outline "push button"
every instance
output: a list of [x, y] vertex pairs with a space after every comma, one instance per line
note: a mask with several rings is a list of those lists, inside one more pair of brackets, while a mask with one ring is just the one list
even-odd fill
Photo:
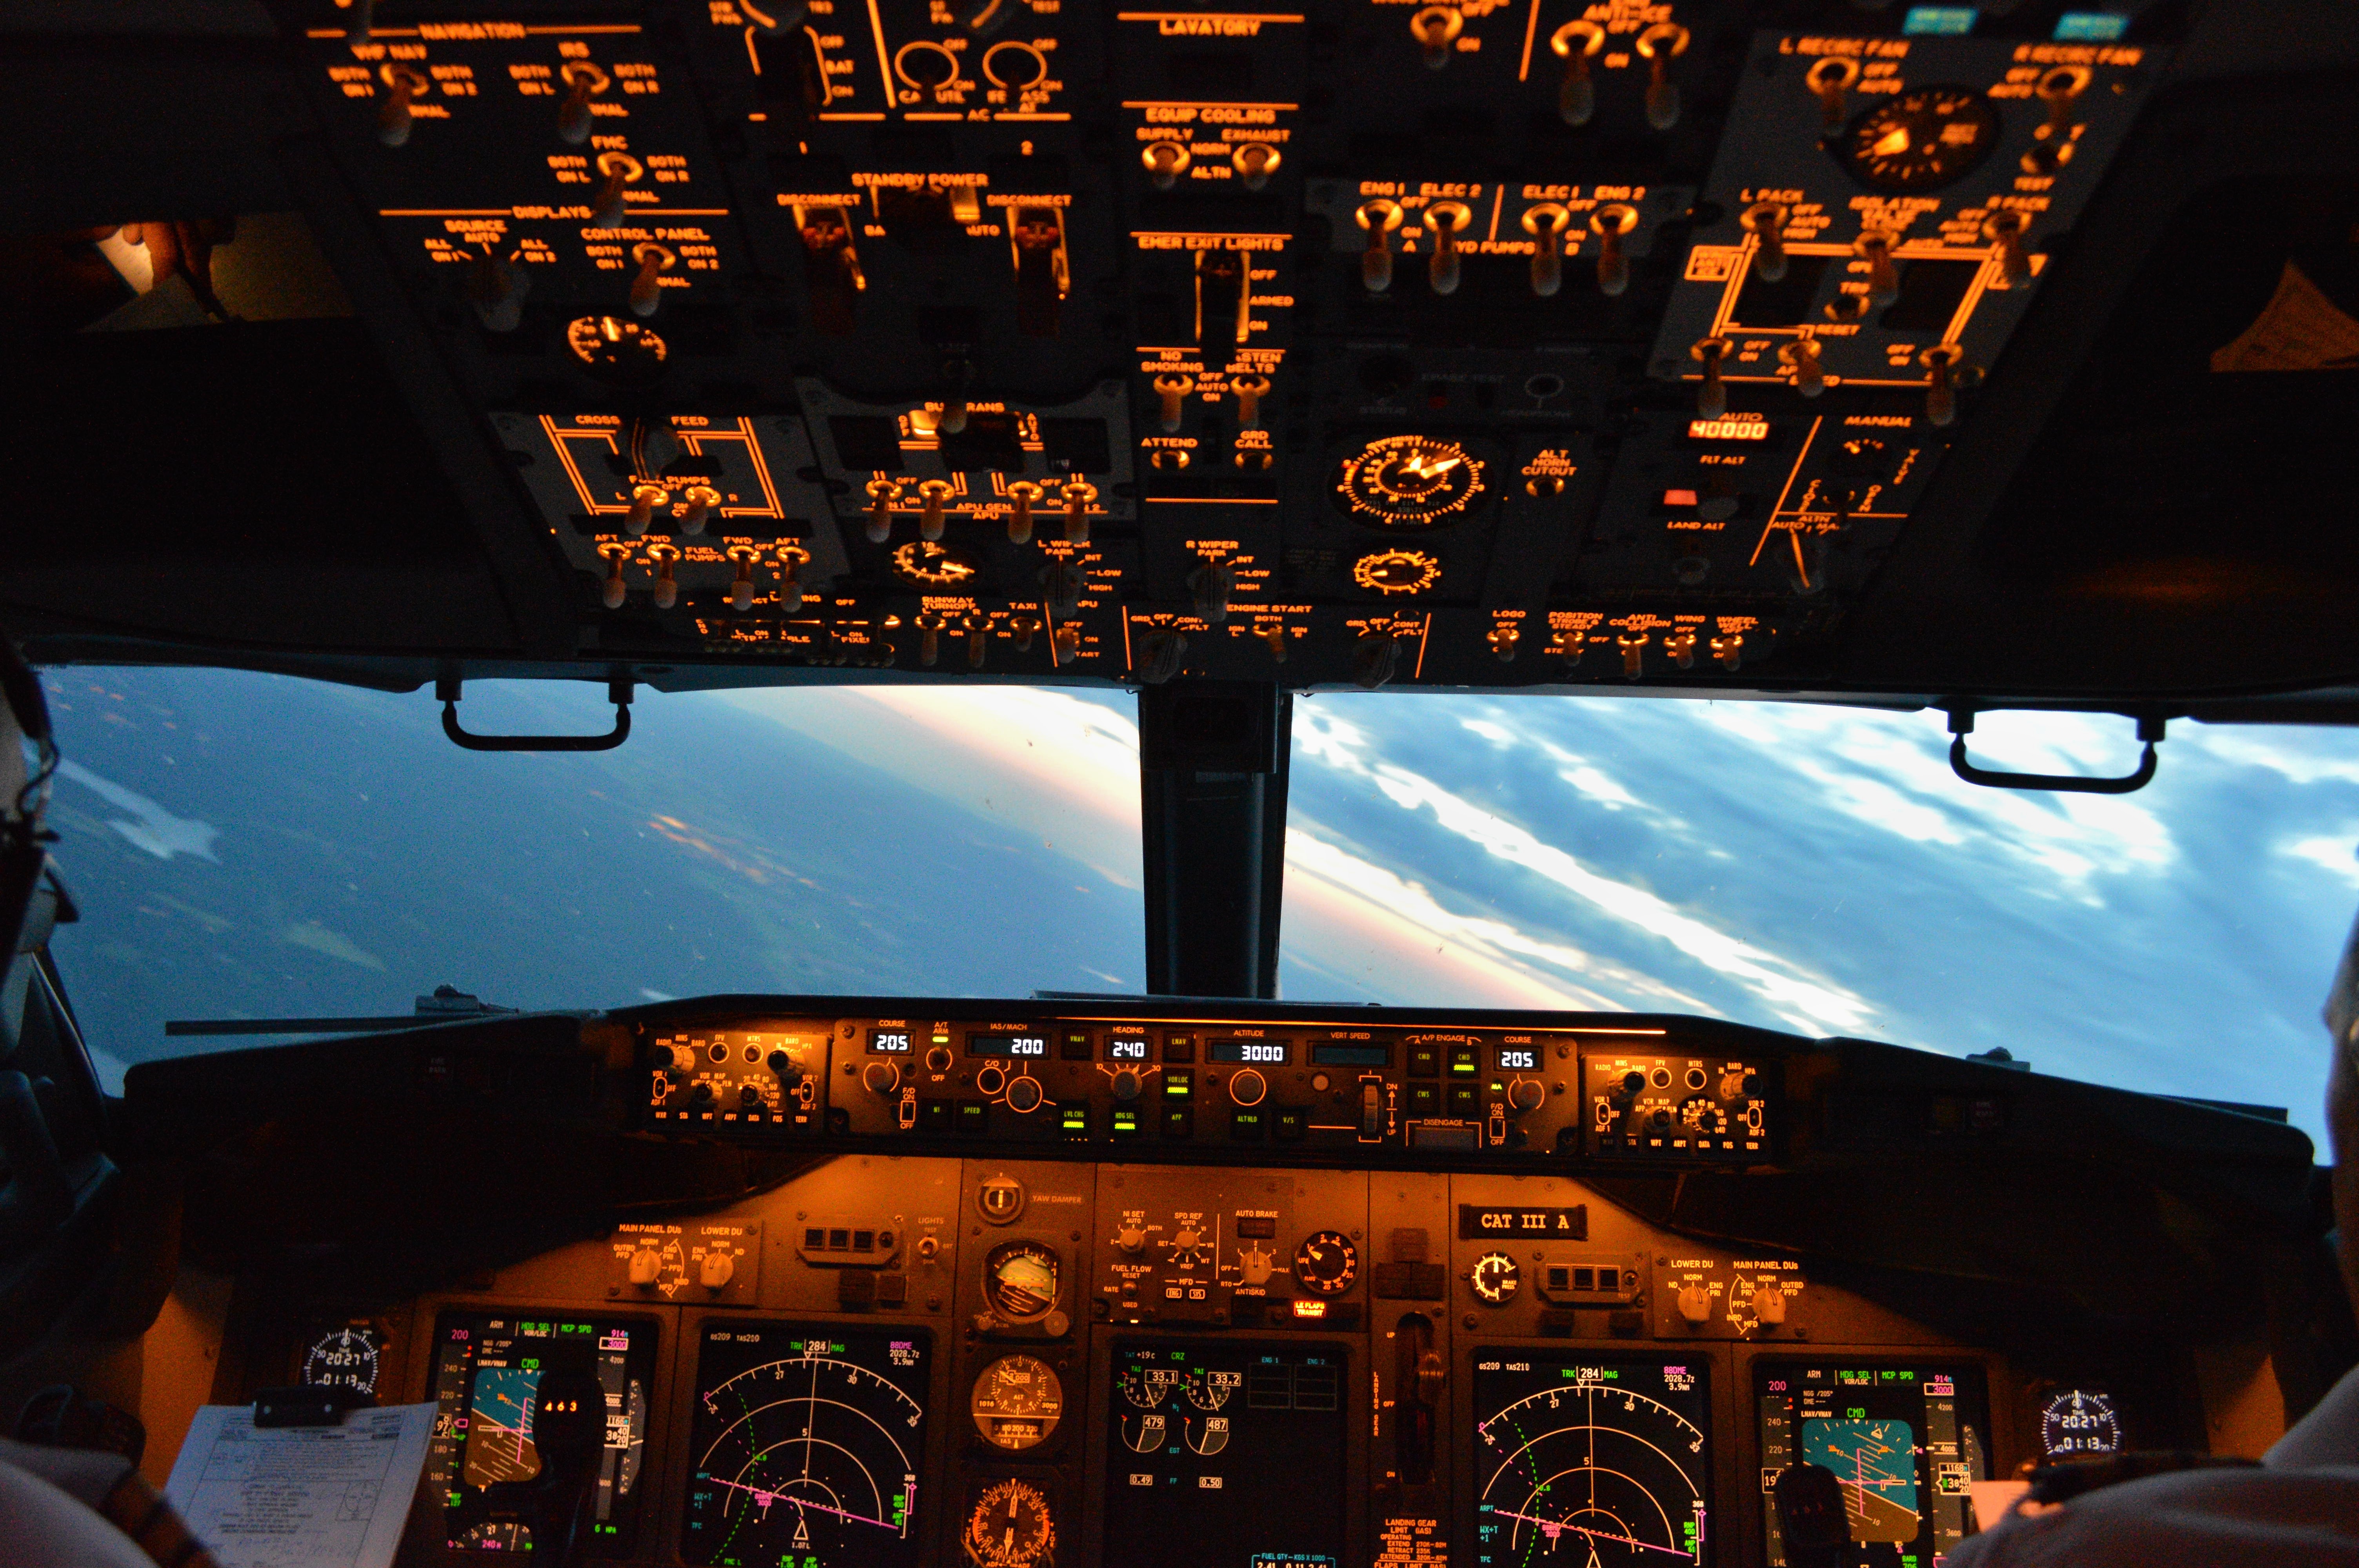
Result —
[[1408, 1048], [1408, 1073], [1413, 1076], [1433, 1077], [1440, 1075], [1440, 1059], [1439, 1047], [1430, 1044], [1416, 1044]]
[[1279, 1141], [1300, 1141], [1306, 1137], [1308, 1127], [1308, 1112], [1301, 1108], [1280, 1108], [1276, 1114], [1276, 1133]]
[[1449, 1101], [1450, 1114], [1453, 1117], [1467, 1119], [1478, 1118], [1481, 1113], [1480, 1087], [1474, 1084], [1451, 1084], [1449, 1087]]
[[1412, 1118], [1432, 1118], [1440, 1113], [1440, 1087], [1433, 1084], [1410, 1084], [1408, 1088], [1409, 1114]]

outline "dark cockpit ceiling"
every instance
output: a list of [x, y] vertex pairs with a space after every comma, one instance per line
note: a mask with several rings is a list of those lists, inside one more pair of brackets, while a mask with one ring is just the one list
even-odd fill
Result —
[[[1582, 1543], [1596, 1563], [1785, 1563], [1764, 1480], [1841, 1441], [1908, 1454], [1854, 1487], [1860, 1562], [1930, 1565], [1971, 1528], [1970, 1483], [2119, 1446], [2255, 1453], [2353, 1359], [2309, 1140], [2267, 1111], [2092, 1087], [1979, 1061], [1683, 1017], [1307, 1008], [1274, 996], [1290, 692], [1364, 689], [1760, 698], [2125, 715], [2149, 742], [2178, 720], [2359, 720], [2351, 429], [2359, 388], [2359, 23], [2324, 8], [2243, 5], [1355, 5], [1125, 11], [1044, 0], [275, 1], [2, 18], [0, 320], [16, 384], [0, 622], [38, 665], [213, 665], [434, 694], [462, 745], [468, 682], [533, 676], [606, 686], [620, 741], [645, 691], [838, 682], [1092, 684], [1138, 688], [1149, 999], [718, 997], [614, 1012], [268, 1022], [343, 1038], [148, 1064], [58, 1142], [144, 1228], [107, 1322], [149, 1322], [177, 1266], [215, 1294], [163, 1318], [151, 1354], [211, 1362], [210, 1398], [320, 1382], [441, 1408], [411, 1560], [479, 1563], [535, 1540], [522, 1461], [456, 1435], [525, 1393], [538, 1345], [578, 1342], [611, 1408], [588, 1556], [661, 1563], [1506, 1563]], [[58, 1076], [72, 1076], [71, 1026], [52, 972], [31, 995]], [[803, 1403], [729, 1422], [730, 1400], [794, 1377]], [[59, 1296], [0, 1279], [11, 1336]], [[1549, 1492], [1542, 1463], [1590, 1470], [1592, 1514]], [[1597, 1444], [1626, 1445], [1620, 1497], [1597, 1498]], [[764, 1468], [801, 1433], [800, 1475]]]

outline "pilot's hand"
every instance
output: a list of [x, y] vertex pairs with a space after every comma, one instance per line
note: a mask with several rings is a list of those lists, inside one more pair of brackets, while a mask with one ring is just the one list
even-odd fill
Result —
[[2359, 1469], [2289, 1470], [2242, 1468], [2174, 1473], [2093, 1491], [2036, 1517], [2011, 1516], [1946, 1554], [1943, 1568], [2359, 1568]]

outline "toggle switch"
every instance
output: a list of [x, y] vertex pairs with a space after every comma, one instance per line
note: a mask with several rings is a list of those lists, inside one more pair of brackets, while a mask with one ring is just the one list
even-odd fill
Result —
[[940, 653], [940, 634], [944, 620], [940, 614], [921, 613], [914, 619], [919, 633], [919, 659], [921, 665], [930, 668], [938, 663]]
[[1088, 507], [1099, 495], [1097, 488], [1077, 476], [1067, 481], [1063, 489], [1065, 506], [1063, 532], [1066, 543], [1086, 546], [1089, 542], [1090, 527]]
[[1756, 246], [1750, 268], [1751, 274], [1768, 283], [1781, 282], [1787, 275], [1788, 260], [1781, 231], [1788, 217], [1788, 210], [1780, 203], [1764, 201], [1752, 204], [1740, 216], [1741, 228], [1756, 237]]
[[1229, 349], [1245, 342], [1248, 335], [1250, 294], [1248, 256], [1240, 251], [1197, 251], [1195, 265], [1198, 345], [1225, 360]]
[[1821, 113], [1821, 135], [1830, 136], [1840, 131], [1845, 119], [1847, 92], [1861, 78], [1862, 68], [1856, 60], [1847, 57], [1829, 55], [1818, 59], [1804, 76], [1804, 83], [1819, 101]]
[[389, 148], [405, 146], [414, 126], [413, 103], [430, 92], [431, 82], [423, 73], [406, 64], [386, 64], [378, 72], [385, 90], [377, 112], [377, 139]]
[[1866, 231], [1854, 243], [1854, 254], [1868, 262], [1866, 302], [1869, 308], [1888, 306], [1897, 299], [1899, 292], [1898, 277], [1892, 255], [1896, 236], [1884, 231]]
[[1188, 645], [1186, 637], [1176, 630], [1160, 627], [1148, 631], [1139, 641], [1143, 661], [1138, 672], [1142, 680], [1153, 685], [1164, 685], [1179, 674], [1183, 665]]
[[1559, 114], [1566, 124], [1578, 127], [1590, 123], [1595, 110], [1595, 89], [1590, 61], [1602, 52], [1605, 40], [1604, 29], [1593, 21], [1577, 20], [1559, 27], [1549, 38], [1549, 49], [1567, 63], [1558, 93]]
[[1944, 342], [1930, 346], [1919, 354], [1919, 361], [1929, 372], [1926, 399], [1926, 416], [1929, 423], [1938, 427], [1948, 427], [1956, 418], [1956, 388], [1961, 376], [1964, 351], [1956, 344]]
[[1194, 391], [1195, 384], [1191, 376], [1177, 373], [1158, 374], [1153, 380], [1152, 385], [1158, 397], [1158, 421], [1162, 429], [1168, 433], [1175, 433], [1181, 427], [1185, 398]]
[[687, 487], [683, 492], [683, 509], [679, 517], [680, 533], [690, 535], [699, 535], [702, 534], [714, 507], [719, 504], [721, 498], [717, 491], [707, 485], [697, 484]]
[[1635, 41], [1636, 51], [1650, 64], [1650, 80], [1645, 94], [1645, 112], [1649, 126], [1660, 132], [1675, 127], [1681, 114], [1681, 99], [1679, 85], [1669, 78], [1669, 62], [1685, 53], [1690, 41], [1689, 30], [1677, 23], [1661, 22], [1644, 29]]
[[659, 541], [647, 546], [647, 556], [657, 566], [656, 577], [652, 588], [652, 600], [657, 608], [666, 610], [673, 609], [678, 598], [678, 586], [674, 573], [677, 562], [681, 558], [681, 550], [668, 541]]
[[1733, 671], [1741, 667], [1745, 638], [1741, 633], [1729, 633], [1712, 636], [1708, 643], [1712, 658], [1727, 669]]
[[2031, 276], [2029, 258], [2023, 243], [2028, 221], [2023, 211], [2006, 208], [1988, 215], [1982, 226], [1983, 237], [1994, 243], [1999, 263], [1999, 275], [1990, 287], [1999, 289], [2011, 289], [2027, 282]]
[[1684, 587], [1695, 587], [1704, 582], [1710, 574], [1712, 563], [1709, 558], [1696, 552], [1690, 545], [1685, 552], [1673, 560], [1672, 571], [1675, 580]]
[[669, 493], [663, 486], [642, 482], [633, 488], [631, 504], [625, 520], [625, 530], [634, 537], [643, 535], [651, 524], [655, 511], [669, 503]]
[[1015, 212], [1012, 232], [1016, 260], [1016, 324], [1026, 336], [1051, 338], [1059, 335], [1061, 307], [1070, 282], [1064, 227], [1059, 210], [1050, 207], [1022, 207]]
[[1696, 406], [1698, 416], [1705, 419], [1718, 419], [1725, 414], [1727, 406], [1726, 386], [1723, 375], [1723, 363], [1734, 346], [1728, 339], [1713, 337], [1700, 340], [1690, 347], [1690, 357], [1702, 365], [1702, 378], [1697, 385]]
[[1713, 473], [1699, 481], [1696, 508], [1698, 515], [1704, 520], [1723, 522], [1734, 516], [1739, 510], [1741, 496], [1733, 480], [1722, 474]]
[[1052, 654], [1058, 662], [1069, 662], [1078, 657], [1081, 646], [1082, 629], [1071, 622], [1055, 627], [1051, 633]]
[[559, 138], [571, 146], [582, 145], [590, 136], [593, 120], [590, 99], [611, 85], [607, 72], [585, 59], [568, 62], [560, 74], [569, 92], [560, 108], [557, 125]]
[[1043, 589], [1045, 606], [1051, 613], [1068, 618], [1077, 612], [1081, 595], [1085, 586], [1084, 575], [1077, 565], [1069, 559], [1052, 558], [1038, 575]]
[[374, 0], [350, 0], [350, 15], [345, 35], [348, 40], [366, 40], [372, 37], [374, 29]]
[[853, 242], [851, 218], [842, 207], [796, 208], [798, 232], [805, 251], [805, 274], [812, 327], [827, 336], [848, 336], [853, 331], [856, 297], [865, 287], [865, 279]]
[[1614, 640], [1622, 654], [1624, 676], [1636, 679], [1644, 674], [1644, 650], [1650, 638], [1646, 633], [1618, 634]]
[[1695, 632], [1689, 629], [1682, 629], [1667, 634], [1665, 640], [1665, 651], [1676, 666], [1681, 669], [1692, 668], [1698, 638]]
[[1462, 254], [1455, 236], [1471, 226], [1474, 215], [1465, 204], [1455, 201], [1440, 201], [1426, 208], [1423, 220], [1433, 239], [1429, 259], [1429, 278], [1434, 293], [1446, 296], [1455, 293], [1462, 279]]
[[1493, 655], [1501, 663], [1512, 663], [1516, 656], [1520, 637], [1520, 629], [1511, 624], [1494, 625], [1485, 637]]
[[1779, 361], [1793, 372], [1795, 391], [1803, 397], [1815, 398], [1824, 392], [1828, 384], [1823, 363], [1822, 349], [1815, 338], [1803, 337], [1781, 346], [1778, 351]]
[[1410, 28], [1423, 53], [1423, 62], [1429, 69], [1438, 70], [1447, 66], [1451, 53], [1463, 28], [1463, 16], [1456, 7], [1436, 5], [1427, 6], [1415, 14], [1410, 20]]
[[1387, 684], [1396, 673], [1398, 655], [1397, 641], [1388, 629], [1370, 630], [1356, 640], [1350, 661], [1353, 681], [1365, 689], [1377, 689]]
[[660, 300], [659, 275], [675, 265], [676, 257], [668, 248], [652, 243], [643, 243], [633, 248], [632, 256], [637, 266], [628, 290], [627, 302], [632, 313], [643, 319], [655, 314]]
[[462, 291], [486, 331], [511, 332], [520, 325], [523, 307], [531, 286], [527, 273], [495, 255], [485, 254], [470, 265]]
[[608, 610], [620, 609], [625, 601], [627, 590], [624, 577], [624, 569], [630, 557], [629, 546], [613, 542], [598, 546], [598, 554], [608, 562], [609, 571], [602, 585], [602, 601]]
[[783, 613], [795, 613], [803, 608], [805, 595], [799, 581], [799, 569], [810, 560], [810, 551], [799, 544], [784, 544], [777, 547], [778, 583], [776, 593], [777, 606]]
[[988, 640], [988, 618], [975, 613], [967, 617], [964, 624], [967, 634], [967, 662], [969, 669], [980, 671], [984, 666]]
[[1601, 236], [1597, 269], [1600, 292], [1609, 297], [1618, 297], [1628, 287], [1628, 262], [1622, 242], [1637, 226], [1638, 211], [1628, 204], [1615, 202], [1598, 207], [1591, 215], [1592, 228]]
[[624, 192], [627, 185], [642, 177], [645, 168], [627, 153], [610, 151], [601, 155], [596, 161], [596, 168], [603, 178], [590, 202], [592, 225], [597, 229], [609, 230], [621, 226], [625, 217]]
[[728, 597], [732, 608], [742, 612], [751, 608], [755, 600], [754, 567], [758, 557], [757, 552], [747, 546], [732, 546], [726, 553], [734, 568]]
[[1028, 652], [1041, 625], [1040, 621], [1032, 616], [1021, 614], [1012, 617], [1008, 623], [1015, 647], [1020, 653]]
[[1011, 505], [1006, 526], [1008, 542], [1020, 545], [1030, 542], [1033, 532], [1032, 506], [1045, 495], [1044, 488], [1031, 481], [1016, 480], [1006, 483], [1005, 492]]
[[2060, 66], [2048, 71], [2039, 81], [2036, 92], [2049, 112], [2044, 130], [2046, 141], [2060, 146], [2069, 140], [2074, 113], [2080, 99], [2093, 80], [2093, 74], [2087, 68], [2079, 66]]
[[1381, 293], [1389, 289], [1393, 272], [1393, 255], [1387, 236], [1403, 224], [1404, 212], [1399, 204], [1386, 198], [1364, 202], [1354, 212], [1355, 221], [1367, 236], [1362, 262], [1363, 287], [1371, 293]]
[[955, 487], [948, 481], [937, 479], [929, 479], [919, 483], [920, 538], [927, 542], [939, 542], [945, 533], [945, 503], [955, 492]]
[[1239, 427], [1245, 429], [1258, 429], [1261, 426], [1260, 405], [1272, 387], [1267, 376], [1257, 374], [1232, 376], [1230, 385], [1237, 400]]
[[1586, 650], [1587, 635], [1582, 632], [1566, 630], [1553, 633], [1547, 652], [1550, 656], [1562, 660], [1569, 667], [1580, 665]]
[[1528, 207], [1520, 217], [1521, 227], [1537, 240], [1529, 268], [1530, 286], [1534, 295], [1543, 297], [1554, 297], [1561, 287], [1563, 252], [1562, 236], [1571, 226], [1571, 213], [1560, 203], [1543, 202]]
[[1148, 144], [1142, 151], [1141, 159], [1154, 189], [1159, 191], [1168, 191], [1173, 189], [1179, 178], [1190, 167], [1191, 156], [1186, 145], [1177, 141], [1158, 141]]
[[963, 433], [968, 425], [969, 408], [965, 400], [960, 396], [952, 395], [945, 398], [936, 417], [935, 427], [939, 434], [957, 435]]
[[1278, 148], [1269, 144], [1259, 142], [1245, 142], [1235, 146], [1232, 153], [1232, 163], [1240, 182], [1247, 191], [1257, 192], [1264, 189], [1282, 161], [1282, 156]]
[[881, 545], [886, 543], [890, 535], [892, 504], [898, 498], [899, 486], [897, 481], [886, 479], [872, 479], [865, 484], [865, 493], [869, 502], [863, 533], [870, 543]]

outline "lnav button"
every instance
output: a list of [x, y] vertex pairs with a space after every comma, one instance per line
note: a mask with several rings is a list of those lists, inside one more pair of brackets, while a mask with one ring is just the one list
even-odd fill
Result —
[[987, 1178], [979, 1185], [976, 1200], [978, 1210], [985, 1220], [995, 1225], [1007, 1225], [1019, 1217], [1025, 1208], [1027, 1195], [1024, 1186], [1013, 1177], [1002, 1174]]

